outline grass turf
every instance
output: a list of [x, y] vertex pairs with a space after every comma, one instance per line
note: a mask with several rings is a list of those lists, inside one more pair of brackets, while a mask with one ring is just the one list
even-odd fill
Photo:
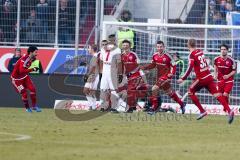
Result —
[[[110, 159], [119, 160], [125, 159], [130, 160], [157, 160], [161, 159], [172, 160], [192, 160], [215, 159], [219, 160], [230, 159], [235, 159], [239, 157], [238, 152], [240, 148], [240, 138], [239, 134], [240, 130], [238, 116], [232, 125], [227, 125], [227, 120], [225, 116], [208, 116], [200, 121], [195, 121], [195, 114], [186, 118], [179, 115], [164, 114], [158, 117], [153, 117], [147, 116], [143, 113], [123, 114], [108, 114], [92, 120], [83, 122], [76, 122], [62, 121], [55, 116], [54, 110], [48, 109], [44, 109], [42, 113], [34, 113], [30, 114], [21, 109], [0, 108], [0, 159], [3, 160], [51, 160], [55, 159], [62, 160], [93, 160], [97, 159], [106, 160]], [[14, 135], [7, 135], [5, 133], [30, 135], [32, 139], [20, 141], [14, 141]]]

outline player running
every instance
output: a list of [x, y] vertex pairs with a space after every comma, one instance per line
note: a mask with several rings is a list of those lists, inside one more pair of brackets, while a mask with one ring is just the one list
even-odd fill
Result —
[[236, 64], [234, 60], [229, 55], [228, 57], [228, 53], [229, 47], [228, 46], [223, 44], [223, 45], [220, 46], [220, 49], [221, 55], [216, 57], [214, 60], [214, 70], [215, 75], [214, 75], [218, 82], [218, 89], [223, 95], [225, 99], [228, 103], [229, 105], [229, 95], [233, 87], [234, 81], [234, 76], [236, 72]]
[[135, 109], [137, 104], [137, 100], [140, 98], [144, 98], [146, 97], [147, 89], [147, 84], [146, 84], [140, 71], [140, 68], [138, 64], [138, 58], [135, 52], [130, 51], [131, 43], [131, 42], [127, 40], [123, 40], [122, 43], [122, 53], [121, 58], [122, 68], [122, 72], [127, 78], [127, 84], [121, 87], [119, 87], [118, 92], [119, 92], [123, 90], [127, 90], [127, 104], [128, 108], [126, 112], [131, 113], [132, 113], [134, 109]]
[[224, 109], [228, 114], [228, 123], [230, 124], [233, 122], [234, 118], [234, 114], [233, 110], [231, 111], [229, 106], [226, 100], [217, 89], [216, 83], [214, 81], [213, 77], [210, 72], [208, 63], [207, 62], [205, 58], [202, 50], [196, 49], [196, 40], [194, 39], [189, 39], [188, 42], [188, 47], [190, 51], [189, 58], [189, 65], [186, 72], [185, 73], [178, 81], [178, 83], [182, 83], [188, 76], [192, 70], [193, 67], [196, 74], [196, 78], [191, 85], [189, 89], [188, 93], [193, 102], [199, 109], [200, 110], [200, 114], [197, 118], [197, 120], [199, 120], [206, 116], [207, 114], [206, 110], [204, 109], [200, 103], [198, 97], [194, 94], [198, 91], [203, 88], [205, 88], [223, 105]]
[[148, 65], [141, 67], [142, 70], [149, 70], [155, 68], [157, 68], [157, 79], [155, 84], [152, 88], [152, 96], [150, 100], [152, 105], [151, 112], [156, 112], [159, 108], [158, 101], [158, 97], [159, 91], [160, 89], [164, 91], [170, 98], [177, 102], [180, 106], [183, 115], [185, 113], [185, 109], [186, 103], [183, 102], [177, 95], [175, 91], [171, 88], [171, 84], [170, 83], [172, 78], [176, 71], [176, 68], [175, 63], [173, 59], [165, 50], [165, 46], [163, 41], [157, 41], [156, 47], [157, 51], [153, 56], [152, 59], [152, 63]]
[[[36, 111], [37, 112], [41, 112], [41, 110], [36, 104], [36, 91], [35, 87], [28, 74], [29, 73], [33, 71], [38, 71], [36, 70], [40, 69], [35, 67], [30, 69], [29, 67], [31, 66], [32, 61], [37, 55], [38, 48], [35, 46], [30, 46], [27, 51], [27, 54], [21, 57], [17, 62], [15, 66], [11, 75], [11, 80], [14, 87], [19, 94], [21, 94], [21, 97], [27, 112], [32, 112], [32, 109]], [[32, 102], [32, 106], [31, 108], [29, 107], [27, 90], [31, 91], [30, 92], [30, 97]]]

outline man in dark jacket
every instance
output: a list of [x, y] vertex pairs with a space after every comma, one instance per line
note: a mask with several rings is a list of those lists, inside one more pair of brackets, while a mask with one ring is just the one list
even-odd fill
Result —
[[21, 57], [21, 49], [20, 48], [16, 48], [15, 51], [14, 55], [10, 60], [8, 64], [8, 69], [10, 73], [12, 72], [16, 63]]

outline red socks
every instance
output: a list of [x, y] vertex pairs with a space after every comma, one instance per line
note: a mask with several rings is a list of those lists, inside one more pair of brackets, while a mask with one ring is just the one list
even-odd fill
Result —
[[199, 101], [199, 100], [195, 94], [193, 95], [189, 95], [189, 96], [192, 100], [195, 105], [199, 108], [200, 112], [201, 113], [205, 112], [204, 108], [202, 106]]
[[30, 94], [30, 96], [32, 103], [32, 107], [35, 107], [36, 105], [36, 94], [34, 93], [32, 94]]
[[156, 96], [152, 96], [150, 99], [152, 105], [152, 109], [156, 110], [158, 107], [158, 97]]
[[171, 96], [170, 94], [169, 96], [176, 102], [181, 106], [183, 106], [183, 102], [182, 101], [178, 96], [176, 93], [177, 92], [172, 92]]
[[220, 96], [216, 98], [218, 99], [217, 100], [223, 105], [224, 109], [224, 111], [228, 112], [229, 114], [231, 110], [230, 109], [230, 108], [228, 104], [228, 100], [227, 102], [225, 96]]

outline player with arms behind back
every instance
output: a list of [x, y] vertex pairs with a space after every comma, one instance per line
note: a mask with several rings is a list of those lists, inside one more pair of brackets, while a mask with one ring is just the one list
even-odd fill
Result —
[[178, 83], [182, 83], [185, 79], [186, 80], [192, 69], [193, 68], [196, 75], [196, 78], [192, 83], [188, 91], [188, 93], [194, 104], [198, 107], [200, 111], [200, 115], [197, 118], [198, 121], [207, 115], [207, 113], [200, 103], [198, 97], [194, 94], [198, 91], [203, 88], [205, 88], [223, 105], [224, 109], [228, 114], [228, 123], [230, 124], [233, 122], [234, 118], [234, 112], [230, 110], [230, 108], [226, 100], [222, 95], [217, 89], [216, 82], [215, 84], [214, 79], [210, 72], [208, 63], [207, 62], [202, 50], [198, 49], [196, 49], [196, 40], [194, 39], [189, 39], [188, 42], [188, 47], [190, 51], [189, 58], [189, 65], [186, 72], [185, 73], [178, 81]]
[[[34, 110], [37, 112], [41, 112], [41, 110], [36, 104], [36, 90], [34, 85], [28, 74], [33, 71], [38, 71], [36, 70], [40, 69], [35, 67], [30, 69], [29, 67], [31, 66], [32, 61], [37, 55], [37, 51], [38, 51], [37, 47], [33, 46], [30, 46], [27, 51], [27, 54], [21, 57], [17, 62], [11, 75], [11, 80], [14, 87], [19, 94], [21, 94], [21, 97], [27, 112], [32, 112], [32, 110], [33, 109]], [[30, 92], [30, 96], [32, 103], [32, 109], [30, 107], [29, 107], [27, 91], [28, 89]]]
[[228, 46], [223, 44], [223, 45], [220, 46], [220, 49], [221, 55], [216, 57], [214, 60], [214, 68], [215, 78], [217, 79], [218, 83], [218, 89], [223, 95], [228, 103], [229, 103], [228, 98], [229, 100], [229, 95], [233, 87], [234, 81], [234, 76], [236, 72], [236, 64], [233, 58], [231, 58], [228, 54], [229, 47]]

